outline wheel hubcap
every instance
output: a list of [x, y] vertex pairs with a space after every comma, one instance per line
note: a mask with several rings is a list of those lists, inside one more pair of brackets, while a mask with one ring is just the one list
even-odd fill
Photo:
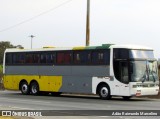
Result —
[[103, 97], [107, 97], [108, 95], [108, 89], [105, 87], [104, 86], [101, 90], [101, 96]]
[[37, 86], [32, 86], [32, 90], [31, 88], [33, 94], [36, 94], [37, 92]]
[[25, 83], [22, 87], [22, 90], [25, 94], [28, 90], [28, 87]]

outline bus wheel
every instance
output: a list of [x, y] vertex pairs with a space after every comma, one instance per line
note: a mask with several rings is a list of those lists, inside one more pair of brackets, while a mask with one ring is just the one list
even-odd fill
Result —
[[110, 99], [111, 97], [110, 93], [110, 89], [108, 85], [104, 84], [100, 85], [100, 87], [98, 89], [98, 93], [101, 99], [106, 100]]
[[39, 93], [39, 86], [37, 82], [32, 82], [30, 85], [30, 90], [32, 95], [38, 95]]
[[30, 93], [29, 86], [27, 82], [25, 81], [26, 82], [22, 82], [20, 86], [20, 91], [21, 89], [22, 94], [27, 95]]

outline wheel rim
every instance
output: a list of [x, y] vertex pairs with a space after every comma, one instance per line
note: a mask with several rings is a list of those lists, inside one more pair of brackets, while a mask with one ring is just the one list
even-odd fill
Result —
[[108, 89], [105, 87], [103, 87], [100, 92], [102, 97], [107, 97], [108, 95]]
[[23, 84], [22, 87], [22, 92], [27, 93], [28, 89], [28, 85], [27, 84]]
[[38, 87], [35, 85], [33, 85], [31, 89], [32, 93], [32, 94], [36, 94], [38, 91]]

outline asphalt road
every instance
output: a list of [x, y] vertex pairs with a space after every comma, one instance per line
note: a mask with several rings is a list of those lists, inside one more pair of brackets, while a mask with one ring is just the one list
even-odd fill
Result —
[[[116, 110], [115, 111], [115, 112], [119, 110], [150, 110], [148, 111], [155, 110], [160, 110], [160, 99], [139, 98], [132, 98], [132, 99], [128, 101], [124, 101], [121, 97], [113, 97], [112, 100], [102, 100], [97, 96], [91, 96], [64, 94], [58, 97], [50, 96], [52, 95], [46, 96], [41, 96], [23, 95], [18, 91], [0, 91], [0, 110], [10, 110], [8, 109], [17, 110], [48, 110], [52, 111], [52, 115], [54, 114], [57, 116], [65, 115], [70, 116], [74, 116], [74, 114], [81, 116], [86, 116], [86, 115], [90, 116], [107, 117], [109, 116], [100, 115], [100, 111], [99, 112], [93, 111], [90, 114], [91, 110]], [[123, 119], [123, 117], [119, 116], [110, 118], [119, 118]], [[67, 110], [71, 110], [72, 111], [67, 111]], [[57, 111], [60, 110], [62, 111]]]

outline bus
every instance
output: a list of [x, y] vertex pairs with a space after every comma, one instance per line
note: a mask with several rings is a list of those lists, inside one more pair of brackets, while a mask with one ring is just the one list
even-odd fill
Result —
[[153, 49], [148, 47], [135, 45], [124, 45], [104, 44], [100, 46], [77, 47], [67, 48], [57, 48], [59, 47], [36, 49], [6, 49], [4, 53], [3, 71], [4, 75], [3, 80], [5, 89], [12, 90], [19, 90], [25, 95], [31, 94], [32, 95], [37, 95], [43, 92], [49, 93], [55, 95], [59, 95], [62, 93], [94, 94], [99, 96], [102, 99], [109, 99], [113, 96], [120, 96], [125, 99], [129, 99], [134, 96], [158, 95], [159, 89], [159, 81], [158, 74], [157, 61], [154, 55]]

